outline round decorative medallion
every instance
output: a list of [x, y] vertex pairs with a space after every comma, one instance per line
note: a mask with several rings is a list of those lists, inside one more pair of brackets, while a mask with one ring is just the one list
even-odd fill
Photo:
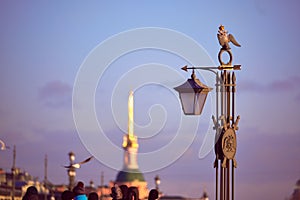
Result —
[[226, 130], [222, 138], [222, 149], [224, 156], [228, 159], [234, 159], [235, 156], [237, 143], [236, 142], [236, 136], [235, 131], [231, 128], [230, 128]]

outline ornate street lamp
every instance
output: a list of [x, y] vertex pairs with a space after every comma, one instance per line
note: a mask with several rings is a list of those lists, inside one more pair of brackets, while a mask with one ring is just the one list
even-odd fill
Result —
[[73, 162], [75, 161], [75, 154], [73, 152], [69, 152], [69, 155], [68, 153], [70, 164], [67, 166], [63, 166], [68, 169], [67, 172], [68, 172], [69, 182], [69, 190], [72, 190], [75, 184], [76, 170], [77, 169], [81, 167], [81, 165], [86, 163], [90, 161], [93, 157], [94, 156], [91, 156], [83, 161], [82, 161], [78, 163]]
[[73, 167], [75, 159], [75, 155], [72, 151], [67, 155], [69, 155], [70, 167], [69, 169], [68, 167], [67, 173], [68, 171], [69, 183], [69, 190], [72, 190], [75, 185], [76, 170], [74, 166]]
[[181, 101], [183, 112], [187, 115], [200, 115], [202, 112], [204, 104], [205, 104], [206, 98], [208, 94], [212, 89], [213, 88], [210, 88], [204, 84], [198, 79], [197, 79], [193, 69], [193, 72], [190, 80], [189, 78], [186, 82], [179, 86], [175, 88], [174, 89], [179, 92], [179, 96]]
[[[230, 41], [236, 46], [240, 46], [238, 42], [234, 38], [234, 37], [225, 30], [224, 26], [220, 25], [218, 33], [218, 38], [221, 48], [218, 55], [218, 59], [220, 64], [218, 67], [183, 67], [182, 69], [186, 71], [189, 69], [193, 69], [192, 78], [187, 80], [184, 84], [173, 89], [178, 91], [184, 113], [188, 115], [197, 115], [201, 114], [208, 93], [211, 89], [203, 84], [195, 77], [194, 70], [197, 69], [206, 70], [212, 72], [216, 75], [216, 117], [212, 116], [215, 132], [215, 151], [216, 159], [215, 157], [214, 167], [216, 170], [216, 199], [225, 200], [234, 200], [234, 170], [237, 166], [237, 163], [235, 159], [236, 149], [236, 135], [235, 131], [238, 130], [238, 124], [240, 117], [238, 116], [235, 120], [235, 103], [236, 81], [234, 70], [240, 70], [241, 65], [232, 65], [233, 58], [229, 44]], [[227, 63], [222, 60], [222, 54], [225, 52], [231, 57]], [[218, 71], [221, 71], [221, 76], [219, 76]]]
[[15, 200], [15, 192], [16, 176], [16, 145], [14, 145], [13, 150], [13, 164], [11, 169], [12, 177], [12, 184], [11, 199], [14, 200]]
[[158, 191], [159, 194], [159, 186], [161, 182], [160, 178], [157, 174], [154, 179], [155, 181], [156, 190]]

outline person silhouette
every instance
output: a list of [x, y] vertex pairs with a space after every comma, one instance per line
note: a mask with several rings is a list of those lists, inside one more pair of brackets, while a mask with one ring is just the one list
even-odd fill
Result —
[[88, 199], [89, 200], [98, 200], [99, 198], [98, 194], [95, 192], [91, 192], [90, 194], [89, 192]]
[[151, 189], [148, 196], [148, 200], [154, 200], [158, 199], [159, 195], [158, 191], [155, 189]]
[[111, 196], [113, 200], [119, 200], [123, 199], [123, 197], [122, 192], [120, 188], [116, 183], [111, 189], [111, 193], [110, 196]]
[[137, 187], [133, 186], [132, 186], [128, 188], [128, 191], [127, 200], [139, 200], [139, 192]]
[[118, 187], [120, 187], [123, 197], [122, 199], [125, 200], [127, 200], [128, 194], [128, 186], [126, 185], [121, 185]]
[[35, 186], [31, 186], [29, 187], [28, 187], [25, 194], [22, 199], [23, 200], [38, 200], [38, 192], [36, 187]]
[[73, 187], [74, 196], [74, 200], [87, 200], [87, 195], [86, 197], [84, 183], [81, 181], [80, 180], [74, 188]]
[[61, 199], [64, 200], [73, 200], [75, 195], [72, 191], [68, 190], [65, 190], [61, 195]]

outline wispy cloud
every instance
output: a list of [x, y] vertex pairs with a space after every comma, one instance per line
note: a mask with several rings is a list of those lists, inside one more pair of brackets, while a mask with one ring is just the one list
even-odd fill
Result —
[[259, 82], [251, 80], [245, 80], [241, 81], [238, 85], [239, 89], [239, 91], [244, 92], [283, 92], [290, 91], [295, 89], [299, 86], [300, 82], [300, 77], [296, 76], [295, 76], [280, 80], [275, 80], [269, 83], [265, 84], [263, 84]]
[[53, 108], [59, 108], [70, 105], [71, 104], [72, 94], [72, 88], [70, 85], [59, 80], [55, 80], [47, 83], [44, 86], [39, 89], [38, 94], [38, 98], [42, 103], [48, 107]]

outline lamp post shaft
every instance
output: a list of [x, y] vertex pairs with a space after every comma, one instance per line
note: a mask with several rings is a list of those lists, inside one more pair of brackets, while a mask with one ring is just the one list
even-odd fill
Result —
[[[238, 128], [237, 126], [239, 119], [239, 115], [235, 121], [235, 103], [236, 81], [234, 70], [240, 70], [240, 65], [235, 65], [235, 66], [223, 68], [223, 67], [186, 67], [181, 68], [186, 71], [189, 69], [196, 69], [205, 70], [213, 72], [216, 76], [216, 117], [213, 116], [214, 125], [215, 133], [215, 150], [216, 158], [214, 164], [216, 175], [215, 179], [216, 185], [215, 190], [216, 196], [216, 200], [234, 200], [234, 168], [236, 168], [236, 162], [235, 158], [236, 148], [236, 136], [235, 132]], [[220, 77], [218, 71], [219, 69], [221, 72]]]
[[12, 190], [11, 192], [12, 200], [16, 199], [15, 198], [15, 186], [16, 182], [15, 184], [16, 180], [15, 182], [16, 176], [16, 145], [14, 145], [13, 150], [13, 163], [11, 171], [12, 171]]
[[45, 155], [44, 164], [44, 190], [45, 188], [44, 193], [44, 200], [47, 200], [47, 192], [48, 186], [47, 188], [48, 184], [47, 186], [48, 180], [47, 181], [48, 177], [47, 179], [47, 173], [48, 161], [47, 154]]
[[[216, 104], [216, 108], [217, 120], [215, 130], [216, 128], [216, 136], [215, 147], [216, 159], [214, 165], [216, 169], [216, 199], [225, 200], [234, 200], [234, 169], [236, 166], [235, 156], [236, 148], [236, 139], [235, 130], [237, 130], [237, 125], [235, 119], [235, 94], [236, 80], [234, 72], [223, 70], [220, 79], [217, 79], [217, 85], [221, 87], [220, 90], [217, 90]], [[220, 105], [220, 115], [218, 114]], [[219, 119], [221, 124], [219, 127]]]
[[74, 166], [73, 166], [75, 158], [75, 154], [73, 152], [69, 152], [69, 153], [70, 167], [67, 172], [68, 172], [69, 182], [69, 190], [72, 190], [75, 184], [76, 170]]
[[104, 173], [105, 172], [101, 171], [101, 191], [100, 200], [103, 200], [103, 195], [104, 197], [103, 193], [104, 181]]
[[68, 170], [69, 178], [69, 190], [72, 190], [75, 184], [75, 169], [76, 168], [72, 167]]

